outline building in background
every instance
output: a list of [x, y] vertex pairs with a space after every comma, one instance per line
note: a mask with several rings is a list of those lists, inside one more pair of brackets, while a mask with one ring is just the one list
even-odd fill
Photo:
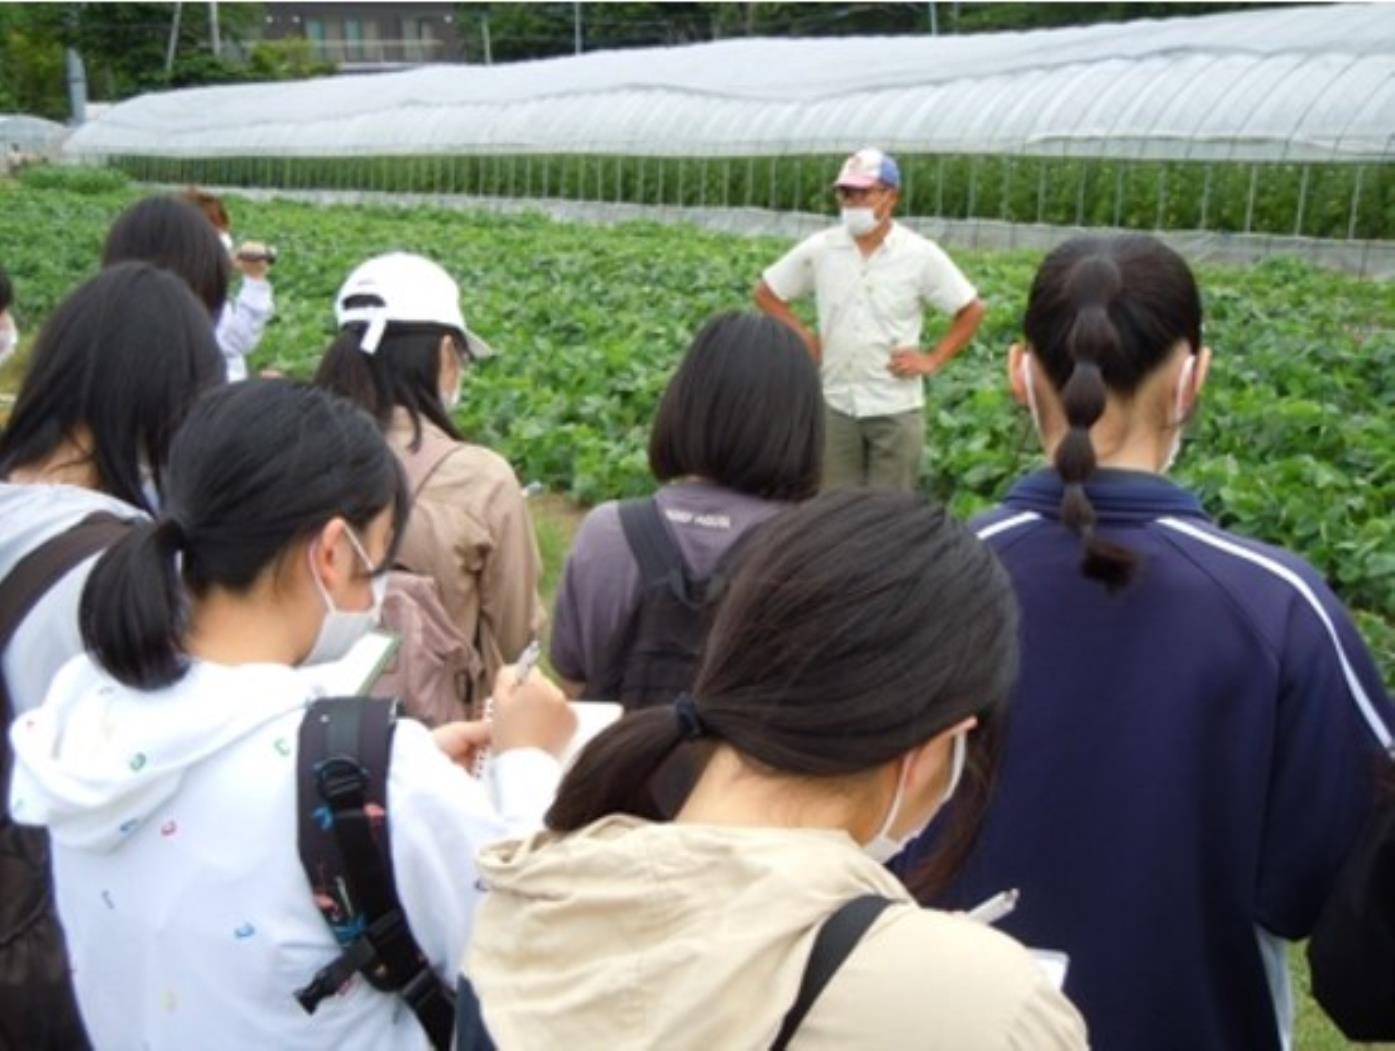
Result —
[[361, 3], [278, 3], [265, 5], [266, 14], [261, 36], [267, 40], [302, 37], [309, 41], [315, 59], [336, 63], [344, 72], [394, 69], [430, 63], [452, 63], [466, 61], [463, 43], [457, 27], [453, 3], [365, 2]]

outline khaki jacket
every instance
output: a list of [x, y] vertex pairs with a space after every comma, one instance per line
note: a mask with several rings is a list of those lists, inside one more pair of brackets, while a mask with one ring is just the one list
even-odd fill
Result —
[[791, 1043], [792, 1049], [943, 1049], [947, 1051], [1080, 1049], [1087, 1046], [1083, 1020], [1018, 942], [965, 917], [918, 908], [900, 882], [839, 831], [659, 824], [613, 815], [567, 837], [549, 833], [485, 848], [477, 867], [489, 890], [479, 910], [465, 971], [482, 1003], [485, 1026], [501, 1051], [559, 1048], [651, 1049], [768, 1049], [796, 994], [819, 925], [844, 902], [870, 892], [903, 902], [884, 911], [815, 1003]]
[[[543, 624], [544, 614], [538, 590], [542, 564], [526, 502], [514, 471], [502, 457], [481, 446], [461, 442], [426, 479], [413, 504], [397, 560], [407, 570], [434, 578], [440, 587], [444, 607], [467, 639], [474, 640], [484, 661], [483, 671], [473, 688], [473, 698], [488, 696], [499, 667], [515, 659]], [[414, 434], [407, 412], [398, 408], [386, 435], [388, 445], [402, 459]], [[423, 418], [422, 429], [440, 430]]]

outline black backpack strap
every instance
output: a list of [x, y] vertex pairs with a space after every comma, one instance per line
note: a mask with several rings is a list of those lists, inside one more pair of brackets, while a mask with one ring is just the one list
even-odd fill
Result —
[[23, 620], [43, 596], [64, 576], [79, 564], [122, 538], [133, 524], [108, 512], [91, 514], [72, 527], [42, 543], [17, 563], [0, 583], [0, 653], [6, 648]]
[[676, 583], [681, 587], [687, 571], [681, 552], [664, 522], [656, 500], [652, 497], [624, 501], [619, 504], [619, 516], [627, 543], [639, 566], [644, 590], [668, 583]]
[[[0, 656], [4, 653], [22, 622], [49, 590], [78, 565], [123, 537], [132, 528], [132, 522], [107, 512], [98, 512], [88, 516], [67, 530], [45, 541], [21, 559], [0, 582]], [[7, 686], [0, 672], [0, 716], [3, 720], [0, 730], [8, 726], [14, 714]], [[0, 759], [0, 786], [8, 782], [8, 763], [9, 747], [7, 736], [0, 746], [5, 758]], [[0, 812], [6, 808], [0, 801]]]
[[843, 905], [824, 922], [816, 938], [805, 969], [796, 1001], [785, 1016], [780, 1029], [771, 1047], [772, 1051], [784, 1051], [805, 1017], [824, 989], [880, 914], [893, 903], [890, 899], [875, 895], [867, 895], [852, 900]]
[[387, 777], [397, 710], [396, 701], [362, 697], [320, 699], [312, 704], [302, 721], [299, 736], [297, 787], [299, 852], [317, 904], [344, 952], [315, 975], [309, 984], [294, 994], [308, 1014], [358, 972], [377, 989], [397, 993], [411, 1009], [436, 1049], [449, 1049], [454, 1018], [453, 994], [437, 975], [414, 938], [397, 895], [391, 862], [387, 801]]

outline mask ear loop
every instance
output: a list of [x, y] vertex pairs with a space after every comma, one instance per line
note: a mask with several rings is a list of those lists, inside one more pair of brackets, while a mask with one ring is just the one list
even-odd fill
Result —
[[1032, 355], [1028, 353], [1023, 353], [1020, 368], [1020, 378], [1025, 388], [1029, 411], [1034, 425], [1040, 435], [1042, 429], [1039, 408], [1033, 382], [1033, 374]]
[[1186, 391], [1195, 367], [1197, 353], [1189, 353], [1181, 369], [1174, 397], [1172, 417], [1168, 425], [1173, 431], [1168, 452], [1161, 467], [1161, 473], [1167, 473], [1174, 464], [1180, 452], [1182, 441], [1182, 430], [1185, 422], [1184, 407]]
[[1185, 423], [1184, 406], [1186, 391], [1195, 367], [1197, 353], [1189, 353], [1180, 372], [1174, 402], [1173, 425], [1179, 428]]

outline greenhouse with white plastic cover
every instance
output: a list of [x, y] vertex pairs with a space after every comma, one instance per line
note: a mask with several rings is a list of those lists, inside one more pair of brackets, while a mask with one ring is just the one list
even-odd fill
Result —
[[794, 234], [820, 225], [835, 206], [828, 186], [840, 156], [867, 144], [895, 152], [903, 170], [902, 211], [916, 225], [950, 243], [1043, 248], [1082, 226], [1162, 230], [1196, 257], [1252, 259], [1281, 250], [1367, 274], [1395, 271], [1395, 134], [1395, 7], [1375, 4], [1261, 9], [1193, 18], [970, 36], [734, 40], [680, 47], [613, 51], [495, 66], [437, 66], [289, 83], [213, 87], [146, 95], [115, 106], [71, 136], [63, 150], [73, 160], [112, 163], [147, 181], [264, 188], [320, 195], [428, 195], [596, 218], [655, 213], [741, 229]]

